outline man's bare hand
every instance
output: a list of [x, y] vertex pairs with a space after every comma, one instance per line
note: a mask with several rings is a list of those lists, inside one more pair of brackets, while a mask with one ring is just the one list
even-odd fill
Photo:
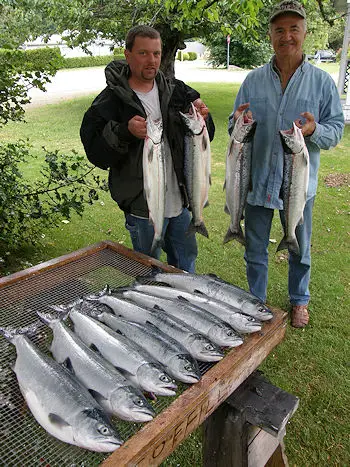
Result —
[[302, 131], [303, 136], [308, 136], [312, 135], [315, 130], [316, 126], [316, 121], [315, 123], [314, 115], [309, 112], [304, 112], [300, 114], [305, 120], [306, 120], [304, 124], [303, 123], [300, 118], [294, 122]]
[[208, 116], [209, 110], [205, 103], [199, 98], [194, 101], [193, 100], [193, 104], [205, 120]]
[[[245, 104], [241, 104], [237, 109], [234, 114], [234, 120], [236, 121], [243, 112], [248, 108], [250, 104], [248, 103], [243, 103]], [[252, 119], [252, 113], [249, 109], [246, 113], [246, 116], [250, 119]]]
[[137, 115], [128, 121], [128, 129], [131, 134], [140, 139], [145, 139], [147, 134], [147, 125], [146, 120], [142, 117], [138, 115]]

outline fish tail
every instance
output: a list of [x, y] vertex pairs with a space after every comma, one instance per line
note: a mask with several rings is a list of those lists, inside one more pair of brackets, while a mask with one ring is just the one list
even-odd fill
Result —
[[198, 233], [206, 237], [207, 238], [209, 238], [209, 235], [206, 227], [203, 221], [200, 224], [196, 225], [195, 225], [192, 220], [187, 230], [187, 234]]
[[70, 305], [66, 305], [68, 306], [62, 305], [51, 305], [50, 308], [54, 310], [61, 318], [62, 319], [66, 319], [68, 316], [70, 311], [74, 306], [74, 304]]
[[[155, 276], [159, 273], [163, 273], [164, 271], [160, 268], [158, 266], [152, 265], [152, 269], [150, 273], [150, 274], [143, 276], [136, 276], [135, 281], [135, 283], [140, 283], [138, 284], [146, 283], [153, 280], [154, 281], [155, 280]], [[118, 288], [117, 290], [123, 289], [121, 291], [125, 290], [129, 290], [129, 287], [122, 287], [124, 288]]]
[[38, 311], [36, 312], [41, 321], [50, 327], [55, 323], [64, 320], [68, 317], [68, 314], [61, 314], [46, 312], [42, 312]]
[[34, 335], [37, 330], [39, 326], [39, 322], [36, 322], [28, 326], [17, 328], [11, 326], [1, 327], [0, 328], [0, 335], [1, 335], [6, 338], [9, 342], [13, 342], [13, 341], [17, 335]]
[[153, 240], [151, 248], [150, 255], [152, 257], [156, 257], [156, 253], [158, 248], [162, 248], [164, 243], [162, 238], [156, 238], [156, 236]]
[[298, 242], [296, 238], [297, 237], [290, 237], [284, 236], [277, 248], [277, 252], [284, 249], [288, 249], [291, 252], [297, 255], [300, 255], [300, 250]]
[[239, 226], [239, 228], [238, 232], [233, 232], [230, 227], [229, 227], [227, 232], [224, 238], [223, 242], [224, 244], [227, 243], [232, 240], [236, 240], [244, 246], [246, 245], [246, 241], [241, 226]]

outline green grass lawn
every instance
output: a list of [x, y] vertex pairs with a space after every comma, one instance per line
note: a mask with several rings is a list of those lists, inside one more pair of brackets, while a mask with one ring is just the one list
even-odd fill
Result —
[[[324, 179], [331, 174], [335, 180], [341, 179], [341, 174], [350, 174], [349, 148], [350, 144], [350, 127], [347, 126], [343, 139], [336, 149], [322, 152], [318, 191], [314, 212], [312, 251], [313, 265], [311, 285], [311, 324], [303, 331], [288, 327], [285, 339], [260, 367], [273, 383], [300, 398], [300, 406], [287, 427], [286, 445], [290, 466], [350, 466], [349, 422], [350, 416], [350, 351], [349, 340], [350, 332], [348, 312], [350, 307], [349, 242], [350, 237], [349, 214], [349, 177], [337, 186], [328, 187]], [[243, 258], [243, 248], [237, 243], [221, 244], [229, 224], [229, 217], [223, 213], [224, 197], [223, 187], [227, 138], [227, 121], [239, 85], [192, 83], [210, 108], [216, 125], [216, 135], [212, 145], [212, 184], [210, 194], [210, 204], [204, 212], [210, 239], [198, 236], [199, 250], [197, 269], [199, 273], [212, 272], [231, 282], [246, 288], [245, 268]], [[82, 218], [74, 216], [70, 222], [52, 230], [43, 231], [40, 244], [34, 248], [26, 248], [21, 253], [22, 267], [41, 262], [105, 239], [122, 243], [130, 247], [131, 243], [124, 227], [123, 216], [108, 194], [102, 193], [99, 203], [86, 209]], [[36, 153], [40, 155], [40, 148], [83, 151], [79, 138], [79, 129], [83, 114], [92, 101], [93, 96], [27, 110], [27, 124], [10, 124], [0, 130], [3, 141], [29, 137]], [[285, 254], [275, 254], [276, 244], [271, 243], [268, 300], [273, 305], [285, 309], [287, 305], [287, 262]], [[201, 466], [201, 430], [197, 430], [163, 464], [167, 466]], [[282, 230], [276, 214], [271, 235], [278, 242], [282, 236]], [[35, 177], [40, 167], [40, 159], [25, 169]]]

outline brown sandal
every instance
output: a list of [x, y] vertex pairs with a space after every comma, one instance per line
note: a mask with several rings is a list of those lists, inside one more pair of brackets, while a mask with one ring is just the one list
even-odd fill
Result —
[[291, 325], [296, 328], [303, 328], [308, 325], [309, 319], [309, 314], [307, 309], [307, 305], [294, 305], [291, 312]]

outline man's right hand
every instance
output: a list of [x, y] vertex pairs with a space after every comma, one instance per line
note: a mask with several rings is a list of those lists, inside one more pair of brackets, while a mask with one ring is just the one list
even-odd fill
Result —
[[146, 120], [142, 117], [138, 115], [137, 115], [128, 121], [128, 129], [131, 134], [140, 139], [145, 139], [147, 134], [147, 125]]
[[[234, 120], [236, 121], [243, 112], [248, 108], [250, 104], [248, 103], [243, 103], [245, 104], [241, 104], [237, 109], [234, 114]], [[252, 119], [252, 113], [250, 110], [246, 112], [247, 117], [251, 119]]]

